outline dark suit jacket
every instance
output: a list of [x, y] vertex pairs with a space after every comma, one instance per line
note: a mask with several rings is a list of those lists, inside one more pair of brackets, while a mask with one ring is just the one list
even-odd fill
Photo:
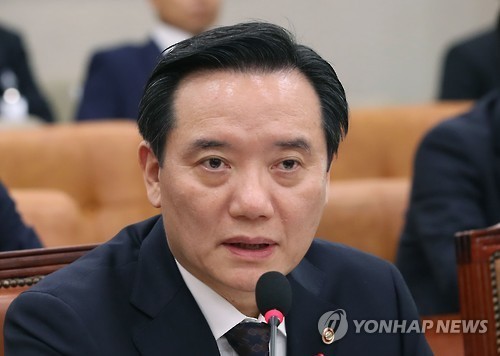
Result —
[[[5, 70], [11, 70], [16, 75], [18, 83], [18, 89], [28, 102], [28, 109], [29, 113], [49, 122], [55, 121], [46, 99], [42, 95], [37, 86], [30, 68], [29, 63], [21, 37], [15, 33], [0, 26], [0, 75]], [[0, 87], [0, 96], [4, 89]]]
[[42, 246], [35, 232], [29, 227], [24, 224], [16, 209], [15, 204], [9, 195], [5, 187], [0, 182], [0, 251], [4, 251], [37, 248]]
[[421, 314], [425, 315], [455, 312], [459, 311], [454, 235], [458, 231], [486, 227], [500, 222], [500, 91], [495, 91], [480, 101], [470, 112], [440, 124], [426, 135], [417, 152], [415, 160], [413, 183], [409, 207], [397, 257], [397, 264], [411, 291]]
[[482, 97], [490, 91], [496, 88], [500, 88], [500, 42], [497, 34], [495, 30], [490, 30], [454, 45], [447, 51], [443, 65], [439, 97], [441, 99], [478, 99]]
[[[207, 323], [193, 297], [184, 282], [168, 247], [161, 218], [156, 217], [126, 228], [113, 239], [93, 251], [75, 263], [49, 276], [14, 301], [7, 312], [5, 327], [6, 355], [149, 355], [194, 355], [207, 356], [219, 354], [216, 342]], [[321, 352], [327, 355], [343, 356], [360, 355], [428, 355], [430, 352], [422, 334], [356, 334], [352, 319], [401, 319], [412, 320], [418, 318], [414, 304], [402, 279], [395, 267], [386, 262], [346, 247], [316, 240], [303, 261], [289, 276], [293, 293], [293, 306], [286, 320], [288, 356], [312, 355]], [[318, 320], [322, 314], [339, 308], [346, 309], [350, 330], [344, 338], [330, 345], [323, 344], [318, 329]]]
[[140, 100], [146, 83], [161, 55], [160, 50], [154, 42], [151, 40], [144, 44], [136, 46], [128, 45], [97, 52], [92, 56], [88, 70], [82, 97], [76, 115], [76, 120], [120, 118], [137, 119]]

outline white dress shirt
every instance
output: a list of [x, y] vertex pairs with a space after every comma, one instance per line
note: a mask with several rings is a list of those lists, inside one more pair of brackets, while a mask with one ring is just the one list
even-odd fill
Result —
[[[187, 286], [200, 308], [216, 340], [221, 356], [238, 356], [227, 340], [224, 334], [242, 321], [264, 321], [264, 317], [260, 314], [258, 319], [246, 316], [240, 312], [230, 303], [194, 276], [179, 264], [176, 260], [180, 272]], [[286, 356], [286, 331], [285, 320], [279, 325], [278, 330], [276, 344], [276, 356]]]
[[153, 30], [151, 34], [151, 37], [154, 42], [162, 52], [167, 48], [179, 42], [191, 37], [193, 35], [180, 29], [165, 23], [158, 23]]

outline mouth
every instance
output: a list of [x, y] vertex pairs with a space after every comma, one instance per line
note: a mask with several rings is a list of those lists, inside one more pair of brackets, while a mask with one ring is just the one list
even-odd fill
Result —
[[270, 244], [258, 244], [240, 243], [230, 243], [224, 245], [230, 245], [230, 246], [245, 250], [261, 250], [266, 248], [270, 246]]
[[225, 247], [233, 254], [240, 257], [253, 258], [264, 258], [270, 256], [273, 252], [277, 244], [273, 241], [266, 239], [260, 239], [234, 238], [226, 241], [222, 244]]

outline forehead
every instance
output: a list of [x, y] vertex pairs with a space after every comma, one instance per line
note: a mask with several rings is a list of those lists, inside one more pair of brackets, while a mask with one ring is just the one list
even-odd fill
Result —
[[205, 71], [191, 74], [181, 82], [174, 98], [174, 118], [175, 122], [165, 146], [170, 147], [192, 146], [195, 142], [213, 142], [224, 143], [225, 147], [250, 151], [266, 149], [263, 147], [277, 147], [276, 142], [305, 142], [316, 152], [326, 152], [326, 143], [324, 135], [319, 98], [312, 86], [304, 75], [296, 70], [265, 72]]
[[175, 94], [173, 105], [176, 121], [180, 121], [197, 118], [201, 119], [205, 116], [216, 115], [235, 115], [236, 119], [243, 120], [252, 115], [254, 120], [249, 120], [249, 124], [260, 118], [272, 117], [286, 119], [289, 115], [295, 119], [301, 118], [308, 121], [321, 121], [321, 110], [319, 97], [307, 78], [299, 71], [294, 68], [268, 72], [256, 70], [244, 72], [229, 70], [221, 70], [201, 71], [190, 74], [180, 82]]

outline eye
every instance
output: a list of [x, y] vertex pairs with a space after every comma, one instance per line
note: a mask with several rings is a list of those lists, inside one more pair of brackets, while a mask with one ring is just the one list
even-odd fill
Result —
[[290, 171], [295, 169], [299, 166], [299, 162], [296, 160], [292, 159], [288, 159], [283, 161], [278, 164], [278, 167], [286, 171]]
[[207, 160], [207, 164], [211, 167], [210, 168], [216, 169], [219, 168], [222, 164], [223, 163], [221, 159], [217, 158], [209, 158], [211, 159]]
[[212, 157], [203, 161], [202, 164], [204, 167], [210, 170], [220, 170], [220, 169], [228, 167], [222, 159], [217, 157]]

